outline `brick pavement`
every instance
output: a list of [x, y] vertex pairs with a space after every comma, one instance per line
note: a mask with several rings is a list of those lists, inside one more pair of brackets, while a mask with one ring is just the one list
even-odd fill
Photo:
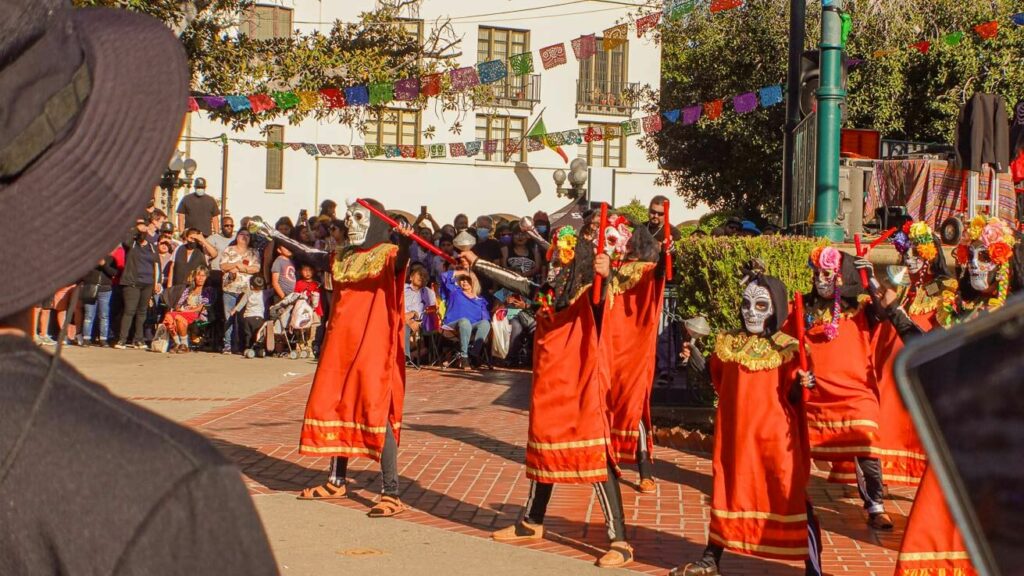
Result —
[[[400, 519], [480, 537], [514, 522], [521, 512], [528, 486], [523, 467], [526, 440], [529, 373], [507, 371], [454, 373], [433, 370], [409, 371], [406, 404], [399, 458], [402, 499], [413, 508]], [[306, 376], [196, 417], [187, 423], [215, 439], [227, 455], [241, 466], [253, 494], [292, 492], [325, 480], [328, 458], [301, 457], [297, 451], [300, 422], [312, 377]], [[708, 515], [706, 504], [711, 488], [711, 464], [707, 456], [658, 447], [655, 452], [658, 493], [640, 496], [632, 487], [637, 475], [632, 469], [624, 474], [623, 494], [631, 543], [636, 547], [637, 559], [631, 569], [659, 575], [681, 562], [699, 558], [704, 545]], [[842, 487], [829, 485], [816, 476], [811, 494], [824, 530], [826, 573], [831, 575], [880, 576], [891, 574], [913, 491], [896, 489], [886, 505], [898, 525], [891, 534], [877, 534], [867, 528], [857, 498], [846, 498]], [[593, 562], [607, 545], [601, 511], [589, 486], [557, 486], [545, 523], [548, 539], [523, 546]], [[366, 509], [380, 488], [377, 464], [360, 458], [348, 466], [355, 487], [350, 497], [330, 504]], [[722, 566], [727, 575], [802, 575], [802, 566], [727, 554]]]

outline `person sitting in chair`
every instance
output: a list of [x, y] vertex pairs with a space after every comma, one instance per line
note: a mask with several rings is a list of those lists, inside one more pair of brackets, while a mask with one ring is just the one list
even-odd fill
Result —
[[446, 302], [447, 308], [441, 332], [458, 337], [460, 349], [456, 357], [446, 364], [446, 367], [464, 368], [467, 360], [477, 364], [490, 330], [490, 317], [487, 300], [480, 296], [480, 287], [473, 275], [466, 271], [453, 271], [442, 274], [440, 290], [442, 299]]
[[189, 275], [186, 287], [181, 294], [172, 310], [168, 311], [163, 320], [163, 324], [173, 339], [175, 344], [170, 352], [177, 353], [186, 353], [190, 351], [188, 341], [188, 330], [195, 322], [207, 322], [207, 308], [212, 300], [212, 288], [205, 286], [210, 270], [205, 266], [199, 266]]

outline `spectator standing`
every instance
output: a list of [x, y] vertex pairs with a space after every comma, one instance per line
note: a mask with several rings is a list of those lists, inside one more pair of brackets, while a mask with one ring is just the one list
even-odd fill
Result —
[[193, 228], [188, 228], [184, 234], [185, 243], [179, 247], [174, 256], [170, 271], [167, 287], [180, 287], [185, 285], [192, 272], [201, 266], [208, 266], [208, 258], [214, 258], [217, 254], [215, 249], [206, 239], [200, 230]]
[[469, 227], [468, 216], [460, 213], [456, 215], [453, 221], [453, 225], [455, 229], [455, 234], [468, 230]]
[[237, 320], [237, 314], [244, 310], [242, 319], [239, 324], [241, 333], [241, 342], [245, 351], [254, 350], [256, 346], [256, 337], [265, 320], [265, 300], [264, 295], [265, 281], [262, 275], [253, 275], [250, 279], [250, 284], [242, 294], [236, 305], [231, 311], [231, 316]]
[[165, 224], [168, 224], [167, 219], [167, 214], [161, 210], [154, 207], [154, 209], [149, 213], [148, 230], [149, 237], [148, 239], [151, 244], [156, 244], [163, 228]]
[[294, 291], [296, 279], [296, 270], [295, 265], [292, 259], [292, 253], [287, 246], [277, 242], [276, 250], [277, 256], [271, 268], [271, 284], [275, 296], [278, 301], [282, 300]]
[[221, 224], [220, 231], [216, 234], [210, 235], [206, 240], [216, 252], [216, 256], [211, 257], [209, 264], [212, 273], [211, 278], [216, 280], [218, 275], [214, 272], [221, 270], [221, 258], [223, 253], [235, 240], [236, 231], [235, 228], [235, 223], [232, 217], [225, 215], [221, 220]]
[[[666, 308], [670, 308], [671, 304], [667, 302], [662, 308], [659, 324], [656, 351], [656, 360], [655, 379], [658, 384], [669, 384], [673, 382], [675, 377], [675, 367], [681, 344], [680, 340], [681, 330], [677, 323], [673, 322], [670, 315], [666, 313]], [[663, 241], [665, 233], [665, 226], [670, 226], [670, 233], [674, 243], [681, 238], [681, 233], [669, 223], [669, 215], [664, 212], [664, 203], [669, 200], [665, 196], [658, 195], [651, 199], [648, 212], [649, 218], [647, 226], [654, 239], [658, 241]], [[678, 283], [679, 279], [675, 278], [672, 282], [665, 285]]]
[[194, 192], [183, 197], [180, 202], [177, 209], [177, 226], [179, 230], [191, 228], [198, 230], [205, 237], [210, 236], [214, 230], [219, 228], [217, 218], [220, 214], [220, 209], [214, 199], [206, 194], [206, 182], [204, 178], [200, 177], [195, 179]]
[[223, 308], [225, 319], [225, 325], [222, 350], [224, 354], [230, 354], [232, 350], [232, 342], [236, 325], [231, 313], [244, 292], [249, 289], [251, 278], [260, 272], [260, 257], [250, 246], [251, 234], [246, 230], [241, 230], [235, 237], [233, 243], [224, 250], [219, 259], [222, 275]]
[[330, 221], [337, 220], [337, 203], [329, 198], [321, 202], [319, 217], [326, 217]]
[[[103, 346], [107, 344], [110, 322], [110, 308], [113, 286], [113, 280], [119, 273], [112, 256], [108, 256], [98, 262], [97, 266], [88, 272], [81, 283], [83, 293], [81, 299], [83, 303], [83, 317], [82, 328], [78, 335], [77, 342], [81, 347], [88, 343]], [[94, 327], [97, 316], [99, 320], [98, 333], [94, 336]]]
[[480, 296], [480, 288], [470, 273], [463, 271], [449, 271], [442, 276], [440, 288], [442, 298], [447, 306], [442, 329], [457, 336], [459, 340], [459, 352], [448, 366], [464, 367], [467, 361], [476, 362], [490, 332], [490, 316], [487, 301]]
[[491, 237], [491, 233], [493, 228], [493, 221], [490, 216], [482, 215], [477, 218], [475, 227], [476, 243], [473, 248], [473, 252], [480, 258], [493, 263], [499, 263], [501, 258], [501, 245], [499, 241]]
[[[127, 251], [124, 270], [120, 279], [120, 284], [123, 301], [123, 308], [117, 342], [114, 347], [118, 349], [126, 349], [129, 336], [133, 337], [133, 346], [140, 348], [144, 347], [144, 326], [150, 299], [162, 291], [159, 281], [159, 260], [155, 248], [148, 241], [148, 234], [144, 226], [139, 225], [136, 229], [134, 238]], [[134, 332], [129, 332], [134, 323]]]
[[547, 213], [542, 211], [537, 211], [533, 216], [533, 221], [534, 227], [538, 234], [547, 240], [549, 239], [550, 229], [550, 219]]
[[197, 322], [204, 322], [208, 320], [207, 312], [212, 300], [213, 295], [210, 287], [206, 286], [209, 270], [206, 266], [200, 266], [190, 273], [184, 290], [181, 294], [172, 310], [168, 311], [164, 316], [163, 323], [176, 345], [170, 352], [177, 353], [186, 353], [190, 352], [188, 328]]

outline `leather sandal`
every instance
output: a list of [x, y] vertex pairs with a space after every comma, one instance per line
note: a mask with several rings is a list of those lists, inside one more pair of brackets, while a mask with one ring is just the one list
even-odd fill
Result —
[[303, 489], [296, 499], [303, 500], [322, 500], [343, 499], [347, 494], [347, 489], [346, 485], [339, 486], [329, 482], [322, 485]]
[[382, 495], [377, 503], [368, 511], [367, 516], [371, 518], [383, 518], [392, 517], [408, 509], [397, 497]]
[[868, 524], [872, 529], [881, 530], [892, 530], [894, 526], [893, 520], [886, 512], [870, 514], [869, 513]]
[[597, 566], [604, 568], [615, 568], [624, 566], [632, 562], [634, 555], [634, 549], [626, 542], [613, 542], [610, 548], [597, 562]]
[[640, 482], [637, 487], [637, 491], [644, 494], [651, 494], [656, 493], [657, 489], [656, 482], [652, 479], [648, 478], [640, 479]]
[[524, 521], [520, 521], [515, 524], [491, 533], [491, 538], [496, 541], [501, 542], [513, 542], [543, 539], [544, 531], [543, 525], [534, 525]]
[[668, 576], [719, 576], [718, 568], [713, 560], [706, 558], [694, 563], [688, 563], [678, 567], [670, 571]]

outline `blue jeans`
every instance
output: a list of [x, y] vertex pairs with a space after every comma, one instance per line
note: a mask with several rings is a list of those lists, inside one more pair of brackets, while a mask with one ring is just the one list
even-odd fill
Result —
[[228, 292], [222, 292], [223, 307], [225, 322], [224, 326], [223, 349], [230, 351], [232, 350], [232, 344], [235, 325], [235, 318], [231, 317], [231, 312], [239, 300], [240, 294]]
[[474, 324], [464, 317], [456, 322], [454, 327], [458, 330], [459, 336], [461, 354], [467, 358], [470, 354], [470, 342], [472, 338], [472, 352], [473, 356], [479, 355], [485, 343], [490, 331], [490, 323], [488, 319], [481, 320]]
[[99, 323], [98, 331], [99, 333], [98, 340], [102, 342], [106, 341], [108, 337], [110, 324], [110, 315], [112, 291], [99, 291], [95, 302], [83, 304], [84, 312], [84, 320], [83, 324], [82, 337], [86, 339], [92, 339], [93, 333], [93, 327], [98, 311]]

